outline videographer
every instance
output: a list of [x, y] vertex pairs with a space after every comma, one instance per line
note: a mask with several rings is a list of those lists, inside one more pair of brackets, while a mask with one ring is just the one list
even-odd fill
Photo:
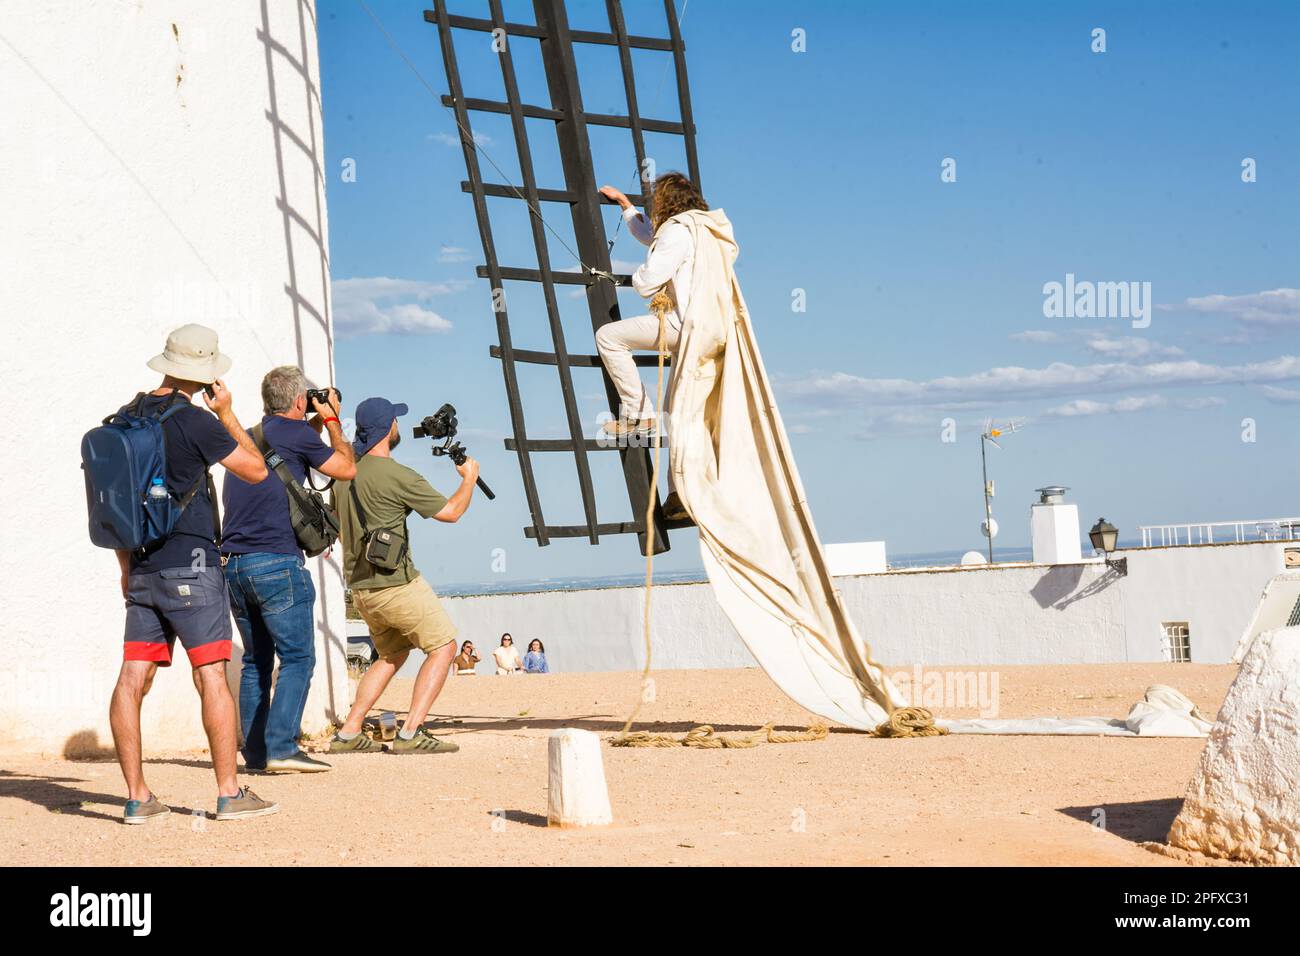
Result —
[[439, 740], [421, 727], [447, 678], [455, 652], [456, 630], [431, 587], [413, 566], [405, 518], [411, 513], [455, 524], [468, 509], [479, 473], [479, 464], [468, 456], [456, 468], [462, 483], [449, 499], [434, 489], [418, 472], [395, 461], [390, 453], [401, 441], [396, 419], [408, 413], [408, 406], [376, 397], [361, 402], [356, 411], [356, 478], [335, 486], [335, 502], [340, 518], [345, 574], [355, 607], [367, 623], [378, 657], [358, 683], [356, 698], [344, 724], [330, 742], [330, 753], [378, 751], [382, 748], [362, 732], [363, 720], [414, 648], [427, 654], [415, 683], [405, 724], [392, 744], [392, 752], [406, 754], [451, 753], [459, 749], [455, 743]]

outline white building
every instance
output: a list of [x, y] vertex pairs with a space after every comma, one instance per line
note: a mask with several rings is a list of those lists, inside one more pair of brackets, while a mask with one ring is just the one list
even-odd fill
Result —
[[[1071, 563], [1028, 563], [904, 569], [837, 577], [837, 585], [852, 618], [877, 659], [890, 666], [1116, 663], [1188, 660], [1199, 663], [1228, 663], [1250, 625], [1267, 584], [1289, 567], [1300, 566], [1300, 540], [1129, 549], [1116, 554], [1127, 560], [1127, 574], [1121, 575], [1095, 558]], [[518, 646], [540, 637], [552, 671], [638, 671], [643, 664], [642, 587], [632, 587], [451, 597], [443, 601], [458, 629], [481, 649], [494, 647], [501, 632], [511, 631]], [[657, 584], [652, 597], [653, 664], [657, 668], [700, 668], [756, 665], [704, 583]], [[490, 660], [478, 669], [490, 674]], [[1296, 601], [1288, 590], [1286, 608]]]
[[[235, 365], [227, 378], [241, 422], [260, 419], [259, 380], [272, 365], [297, 364], [318, 384], [333, 380], [319, 72], [314, 6], [311, 0], [124, 2], [116, 0], [49, 0], [8, 5], [0, 32], [0, 86], [5, 101], [0, 149], [0, 308], [6, 340], [0, 363], [6, 421], [0, 475], [0, 577], [4, 640], [0, 666], [0, 750], [91, 751], [112, 745], [107, 722], [108, 700], [122, 656], [123, 605], [114, 554], [89, 545], [78, 447], [83, 433], [137, 392], [157, 385], [159, 376], [144, 367], [172, 328], [193, 320], [215, 327]], [[343, 659], [343, 593], [338, 562], [310, 561], [318, 588], [318, 668], [307, 710], [308, 729], [322, 729], [349, 691]], [[145, 750], [206, 747], [197, 700], [183, 656], [160, 674], [144, 707]]]

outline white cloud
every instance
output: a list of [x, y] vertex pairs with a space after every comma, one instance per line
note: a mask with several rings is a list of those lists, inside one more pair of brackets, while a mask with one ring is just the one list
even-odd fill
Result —
[[334, 328], [338, 337], [345, 338], [371, 334], [397, 333], [402, 334], [425, 334], [444, 333], [452, 329], [452, 323], [424, 305], [431, 298], [457, 291], [455, 284], [382, 277], [366, 277], [336, 280], [332, 283]]
[[1077, 399], [1049, 409], [1043, 414], [1048, 417], [1075, 417], [1122, 413], [1128, 413], [1164, 407], [1169, 403], [1164, 397], [1159, 395], [1138, 397], [1127, 397], [1111, 402], [1102, 402], [1085, 399]]
[[1085, 342], [1087, 349], [1100, 355], [1113, 358], [1138, 359], [1152, 357], [1178, 357], [1184, 354], [1183, 350], [1174, 346], [1169, 346], [1138, 336], [1107, 337], [1098, 335]]
[[[460, 146], [462, 140], [461, 135], [443, 132], [426, 134], [426, 141], [435, 141], [448, 146]], [[475, 144], [480, 147], [491, 145], [492, 139], [484, 133], [474, 131], [473, 136]]]
[[1086, 349], [1096, 354], [1111, 358], [1139, 359], [1143, 358], [1176, 357], [1185, 354], [1180, 348], [1163, 344], [1142, 336], [1113, 336], [1100, 329], [1073, 329], [1062, 331], [1036, 329], [1013, 333], [1008, 337], [1013, 341], [1031, 344], [1051, 344], [1076, 343], [1083, 338]]
[[445, 244], [440, 245], [438, 261], [442, 263], [458, 263], [468, 261], [470, 257], [469, 251], [463, 248]]
[[1026, 330], [1021, 332], [1011, 334], [1009, 338], [1013, 341], [1023, 342], [1033, 344], [1048, 344], [1060, 342], [1062, 338], [1058, 332], [1043, 330]]
[[1060, 397], [1081, 393], [1101, 393], [1175, 386], [1207, 386], [1229, 384], [1262, 384], [1300, 379], [1300, 357], [1281, 356], [1261, 362], [1227, 366], [1207, 364], [1192, 359], [1135, 364], [1126, 362], [1102, 363], [1080, 366], [1058, 362], [1042, 368], [1001, 367], [962, 376], [945, 376], [924, 381], [899, 378], [865, 378], [841, 372], [812, 374], [780, 383], [784, 394], [806, 405], [840, 409], [864, 406], [891, 405], [937, 406], [960, 402], [988, 402]]
[[1216, 397], [1202, 397], [1178, 399], [1171, 401], [1160, 394], [1144, 396], [1131, 396], [1108, 402], [1085, 399], [1077, 399], [1049, 409], [1042, 413], [1044, 417], [1065, 418], [1111, 414], [1123, 414], [1172, 407], [1187, 410], [1198, 410], [1225, 405], [1227, 400]]
[[1210, 396], [1203, 397], [1180, 399], [1175, 402], [1175, 406], [1188, 410], [1199, 410], [1214, 407], [1219, 407], [1227, 404], [1227, 400], [1220, 397]]
[[1259, 389], [1270, 402], [1277, 404], [1300, 404], [1300, 390], [1296, 390], [1267, 385], [1263, 385]]
[[1161, 310], [1170, 311], [1184, 310], [1205, 314], [1223, 315], [1244, 323], [1273, 326], [1300, 324], [1300, 289], [1290, 288], [1280, 288], [1273, 290], [1241, 295], [1226, 295], [1218, 294], [1189, 298], [1178, 304], [1158, 306]]

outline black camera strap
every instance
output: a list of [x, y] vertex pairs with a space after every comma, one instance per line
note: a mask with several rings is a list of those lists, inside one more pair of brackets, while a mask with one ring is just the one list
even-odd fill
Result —
[[349, 484], [349, 490], [364, 536], [369, 534], [369, 529], [365, 513], [356, 491], [354, 478]]
[[[349, 484], [349, 492], [359, 520], [364, 536], [368, 535], [372, 532], [368, 525], [366, 515], [356, 491], [356, 477]], [[385, 530], [391, 533], [396, 533], [396, 526], [391, 527], [381, 526], [378, 530]], [[401, 521], [404, 525], [405, 518]], [[405, 535], [401, 536], [404, 540]]]
[[288, 494], [294, 498], [301, 506], [307, 506], [306, 495], [303, 487], [296, 479], [281, 455], [265, 438], [263, 425], [259, 423], [248, 430], [248, 434], [261, 453], [268, 468], [284, 485]]

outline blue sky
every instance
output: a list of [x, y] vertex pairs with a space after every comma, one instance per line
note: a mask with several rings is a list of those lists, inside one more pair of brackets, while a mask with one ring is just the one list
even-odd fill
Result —
[[[1104, 514], [1129, 538], [1140, 524], [1296, 516], [1300, 396], [1300, 6], [1292, 3], [791, 3], [690, 0], [683, 21], [705, 196], [733, 220], [741, 248], [738, 271], [824, 541], [884, 539], [891, 554], [982, 546], [979, 432], [986, 419], [1027, 421], [990, 459], [1003, 546], [1024, 545], [1035, 486], [1065, 483], [1087, 523]], [[338, 375], [348, 408], [372, 393], [410, 403], [415, 420], [449, 400], [459, 407], [463, 437], [499, 498], [478, 501], [458, 527], [427, 524], [413, 531], [417, 563], [437, 583], [634, 572], [643, 565], [632, 536], [556, 542], [542, 550], [522, 535], [528, 518], [515, 458], [501, 446], [509, 427], [487, 282], [473, 276], [482, 256], [454, 123], [354, 0], [318, 0]], [[1045, 283], [1150, 282], [1151, 319], [1046, 317]], [[370, 0], [370, 7], [425, 80], [441, 94], [447, 87], [435, 28], [422, 20], [423, 1]], [[582, 513], [570, 456], [535, 456], [547, 522], [580, 523]], [[558, 438], [565, 424], [554, 369], [521, 366], [530, 435]], [[613, 49], [584, 49], [578, 59], [587, 109], [625, 112]], [[500, 68], [484, 34], [470, 34], [456, 47], [467, 95], [503, 99]], [[634, 60], [643, 115], [677, 119], [675, 88], [663, 54], [644, 52]], [[523, 203], [496, 199], [491, 211], [502, 264], [536, 266]], [[636, 170], [629, 133], [601, 128], [592, 134], [598, 176], [630, 191]], [[550, 349], [540, 291], [507, 288], [516, 347]], [[514, 184], [521, 181], [506, 117], [471, 114], [486, 151]], [[631, 517], [614, 454], [593, 455], [602, 521]], [[563, 185], [551, 123], [528, 121], [540, 185]], [[512, 40], [524, 101], [549, 105], [535, 43]], [[448, 492], [456, 482], [451, 466], [408, 437], [397, 455]], [[594, 352], [585, 303], [560, 291], [569, 351]], [[659, 0], [625, 2], [631, 32], [665, 35]], [[604, 398], [596, 371], [575, 372], [578, 396], [593, 435]], [[696, 537], [679, 532], [657, 568], [698, 567]], [[574, 28], [609, 30], [602, 1], [569, 3]], [[649, 139], [660, 170], [683, 165], [672, 136]], [[622, 231], [612, 255], [634, 265], [645, 250]], [[546, 206], [546, 219], [573, 246], [566, 209]], [[452, 0], [452, 11], [487, 17], [486, 0]], [[507, 20], [532, 21], [532, 4], [506, 1]], [[557, 268], [574, 261], [554, 237], [549, 250]], [[639, 299], [623, 292], [624, 315], [638, 314]], [[1094, 29], [1105, 29], [1105, 52], [1092, 52]], [[805, 291], [806, 312], [792, 310], [794, 289]], [[1242, 182], [1244, 159], [1254, 160], [1255, 182]], [[792, 51], [793, 31], [804, 30], [806, 51]], [[955, 182], [940, 177], [946, 159], [955, 160]]]

